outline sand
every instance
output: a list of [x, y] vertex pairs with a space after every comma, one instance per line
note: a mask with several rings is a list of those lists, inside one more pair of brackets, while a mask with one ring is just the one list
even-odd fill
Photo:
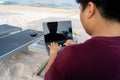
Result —
[[[43, 30], [42, 25], [43, 22], [48, 21], [53, 21], [58, 20], [56, 21], [67, 20], [71, 20], [72, 22], [73, 33], [75, 33], [74, 36], [74, 37], [78, 39], [78, 43], [83, 42], [90, 37], [85, 33], [85, 32], [80, 22], [79, 17], [79, 10], [71, 10], [59, 9], [47, 8], [29, 7], [23, 6], [25, 7], [17, 6], [7, 6], [0, 5], [0, 24], [7, 24], [20, 27], [24, 30], [27, 29], [35, 29], [41, 31]], [[40, 76], [36, 76], [36, 73], [38, 69], [41, 65], [45, 61], [49, 58], [47, 54], [43, 51], [45, 51], [45, 49], [41, 50], [41, 48], [42, 47], [35, 46], [34, 47], [32, 43], [31, 47], [38, 49], [40, 49], [40, 50], [31, 50], [31, 48], [27, 51], [23, 51], [17, 54], [10, 57], [10, 58], [0, 62], [0, 80], [43, 80], [44, 73]], [[33, 44], [37, 44], [37, 45], [39, 44], [35, 43]]]

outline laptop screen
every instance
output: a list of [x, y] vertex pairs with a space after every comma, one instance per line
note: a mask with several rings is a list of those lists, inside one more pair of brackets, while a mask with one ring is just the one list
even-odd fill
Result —
[[44, 22], [43, 25], [43, 29], [45, 42], [46, 44], [50, 44], [51, 42], [55, 42], [59, 44], [62, 44], [63, 46], [64, 41], [65, 43], [67, 39], [73, 39], [72, 32], [72, 25], [71, 21], [55, 21], [53, 22]]

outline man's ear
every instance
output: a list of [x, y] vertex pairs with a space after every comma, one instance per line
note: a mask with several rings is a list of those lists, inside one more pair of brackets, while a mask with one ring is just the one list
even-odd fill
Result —
[[90, 18], [94, 16], [95, 12], [95, 6], [93, 2], [89, 2], [87, 6], [88, 13], [87, 17], [88, 15], [88, 18]]

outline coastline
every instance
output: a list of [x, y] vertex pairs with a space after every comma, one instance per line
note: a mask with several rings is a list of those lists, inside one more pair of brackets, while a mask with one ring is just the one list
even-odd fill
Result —
[[63, 9], [55, 8], [51, 8], [37, 7], [23, 6], [19, 6], [5, 5], [0, 5], [0, 10], [14, 10], [25, 11], [29, 11], [40, 12], [44, 12], [42, 11], [47, 12], [52, 12], [50, 11], [57, 13], [65, 13], [74, 14], [78, 14], [79, 13], [79, 9], [75, 9], [77, 10], [73, 9], [74, 10], [69, 9]]

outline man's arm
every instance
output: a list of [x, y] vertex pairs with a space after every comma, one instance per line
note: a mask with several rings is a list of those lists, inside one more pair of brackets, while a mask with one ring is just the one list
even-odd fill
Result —
[[[54, 43], [52, 43], [49, 45], [48, 46], [50, 49], [50, 55], [48, 63], [46, 67], [46, 72], [47, 72], [54, 61], [57, 55], [57, 54], [61, 48], [61, 45], [57, 45], [59, 44], [52, 42]], [[72, 40], [67, 40], [64, 44], [65, 46], [69, 46], [75, 44], [77, 44]]]
[[49, 53], [52, 55], [50, 55], [48, 63], [46, 67], [46, 71], [44, 72], [47, 72], [54, 61], [57, 55], [56, 54], [58, 53], [51, 53], [53, 54]]
[[48, 46], [50, 49], [50, 55], [48, 63], [46, 67], [46, 73], [48, 71], [55, 59], [57, 55], [57, 54], [61, 48], [61, 45], [57, 45], [59, 44], [52, 42], [54, 43], [52, 43], [49, 45]]

